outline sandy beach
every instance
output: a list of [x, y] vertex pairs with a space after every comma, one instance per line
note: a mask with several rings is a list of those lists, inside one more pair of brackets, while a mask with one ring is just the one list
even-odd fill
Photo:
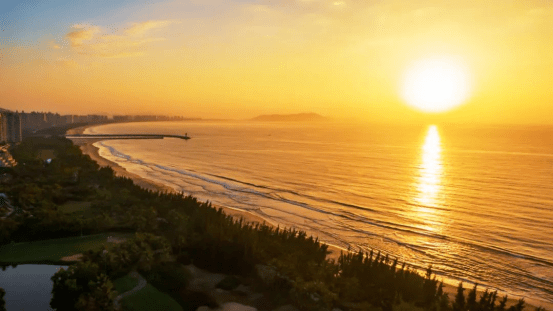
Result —
[[[131, 178], [135, 184], [145, 189], [164, 192], [176, 192], [173, 188], [141, 177], [128, 171], [117, 163], [107, 160], [99, 155], [99, 149], [92, 144], [104, 139], [72, 139], [73, 143], [81, 148], [83, 154], [88, 155], [102, 167], [108, 166], [112, 168], [117, 176], [121, 176]], [[272, 225], [268, 221], [256, 215], [243, 211], [228, 208], [224, 206], [214, 205], [214, 207], [223, 209], [225, 213], [237, 219], [241, 218], [248, 222]], [[457, 290], [457, 284], [453, 281], [444, 280], [444, 292], [448, 293], [450, 301], [454, 301]], [[342, 252], [346, 250], [329, 244], [329, 253], [327, 258], [337, 260]], [[525, 310], [535, 309], [535, 305], [542, 306], [550, 310], [553, 308], [553, 306], [530, 299], [526, 299], [526, 306]], [[96, 124], [91, 126], [85, 126], [69, 130], [66, 134], [82, 134], [88, 127], [97, 126]], [[474, 285], [467, 283], [463, 285], [465, 289], [465, 298]], [[520, 297], [513, 297], [508, 300], [507, 306], [516, 304]], [[479, 291], [478, 298], [482, 295], [484, 288], [479, 287]], [[501, 297], [505, 294], [501, 292], [497, 294]]]
[[[99, 149], [93, 145], [94, 143], [102, 140], [103, 139], [72, 139], [73, 143], [78, 146], [84, 154], [88, 155], [103, 168], [108, 166], [112, 168], [117, 176], [131, 178], [135, 184], [145, 189], [163, 192], [177, 192], [172, 188], [167, 186], [141, 177], [128, 171], [117, 163], [107, 160], [99, 155]], [[234, 217], [238, 219], [241, 218], [248, 222], [261, 223], [269, 223], [262, 218], [252, 214], [245, 212], [220, 206], [215, 206], [218, 208], [223, 208], [226, 214]], [[89, 127], [87, 126], [76, 128], [68, 131], [67, 134], [81, 134]]]

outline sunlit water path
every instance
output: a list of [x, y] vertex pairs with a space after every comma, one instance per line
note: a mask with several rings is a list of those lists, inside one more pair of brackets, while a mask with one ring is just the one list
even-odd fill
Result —
[[480, 128], [436, 126], [406, 127], [362, 126], [330, 124], [309, 125], [207, 122], [181, 123], [118, 123], [94, 128], [88, 132], [112, 134], [123, 133], [137, 133], [190, 134], [194, 139], [184, 141], [175, 139], [153, 140], [115, 140], [98, 143], [101, 155], [120, 164], [131, 172], [220, 205], [248, 211], [265, 218], [270, 222], [303, 229], [329, 243], [347, 248], [382, 251], [419, 268], [424, 268], [431, 264], [438, 273], [452, 278], [481, 284], [517, 295], [553, 303], [553, 212], [553, 128], [542, 127]]

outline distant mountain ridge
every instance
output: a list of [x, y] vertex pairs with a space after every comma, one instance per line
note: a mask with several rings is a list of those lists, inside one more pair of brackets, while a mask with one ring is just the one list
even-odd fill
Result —
[[313, 121], [324, 121], [328, 120], [327, 118], [315, 113], [301, 113], [297, 114], [282, 114], [262, 115], [258, 116], [249, 120], [254, 121], [267, 121], [272, 122], [281, 121], [279, 122], [286, 121], [302, 122]]

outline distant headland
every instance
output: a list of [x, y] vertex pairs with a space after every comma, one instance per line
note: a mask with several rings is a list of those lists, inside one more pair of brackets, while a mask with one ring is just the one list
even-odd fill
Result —
[[328, 121], [328, 118], [327, 118], [315, 113], [301, 113], [297, 114], [282, 114], [262, 115], [258, 116], [249, 120], [254, 121], [278, 122], [287, 122], [285, 121], [294, 122], [301, 122], [324, 121]]

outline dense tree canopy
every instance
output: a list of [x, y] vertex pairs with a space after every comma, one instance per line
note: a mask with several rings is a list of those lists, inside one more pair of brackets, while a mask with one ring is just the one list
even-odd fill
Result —
[[108, 277], [103, 273], [97, 264], [90, 261], [85, 261], [71, 266], [66, 270], [62, 268], [51, 278], [54, 283], [50, 305], [54, 310], [63, 311], [86, 310], [114, 310], [113, 303], [113, 299], [116, 294], [113, 289], [113, 285]]

